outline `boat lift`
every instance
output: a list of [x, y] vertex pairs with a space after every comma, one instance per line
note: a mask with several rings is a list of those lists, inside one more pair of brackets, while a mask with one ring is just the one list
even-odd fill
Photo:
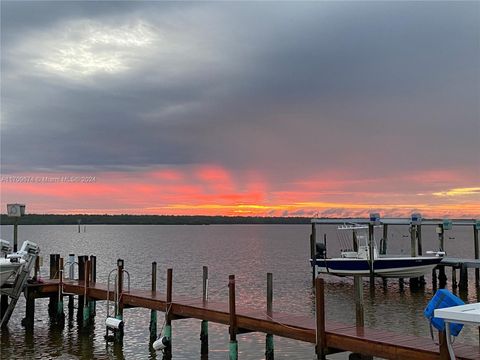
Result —
[[29, 241], [25, 241], [22, 246], [21, 250], [12, 254], [6, 256], [9, 258], [21, 258], [25, 260], [25, 264], [19, 268], [11, 287], [5, 287], [0, 289], [0, 293], [11, 298], [11, 300], [5, 313], [1, 320], [0, 326], [1, 328], [6, 327], [8, 323], [19, 298], [25, 287], [30, 273], [34, 266], [38, 255], [40, 251], [40, 249], [37, 244]]
[[[106, 341], [113, 340], [111, 336], [109, 336], [109, 331], [112, 331], [114, 334], [119, 333], [123, 333], [124, 323], [122, 313], [120, 309], [120, 302], [122, 294], [119, 290], [119, 288], [123, 289], [123, 283], [119, 287], [119, 274], [122, 274], [120, 281], [124, 282], [123, 281], [123, 274], [125, 273], [127, 275], [127, 279], [128, 293], [130, 290], [130, 275], [128, 271], [123, 268], [123, 259], [121, 265], [111, 270], [108, 276], [107, 285], [107, 305], [106, 303], [107, 313], [105, 322], [106, 328], [106, 332], [105, 337]], [[113, 280], [114, 284], [113, 296], [114, 302], [114, 310], [113, 317], [110, 313], [110, 291], [111, 275], [116, 271], [118, 272], [115, 275]]]

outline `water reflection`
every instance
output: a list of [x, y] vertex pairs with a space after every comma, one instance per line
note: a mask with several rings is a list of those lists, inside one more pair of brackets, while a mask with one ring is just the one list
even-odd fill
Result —
[[[48, 253], [59, 253], [66, 258], [69, 253], [97, 255], [97, 280], [106, 283], [108, 272], [115, 267], [117, 258], [123, 258], [132, 278], [132, 288], [150, 288], [150, 276], [151, 262], [156, 261], [158, 265], [157, 288], [163, 292], [166, 286], [166, 268], [174, 268], [174, 295], [186, 295], [200, 298], [202, 291], [202, 266], [208, 266], [211, 300], [227, 301], [228, 295], [228, 274], [236, 274], [238, 304], [265, 310], [266, 292], [266, 272], [272, 272], [274, 277], [274, 311], [284, 312], [314, 317], [315, 297], [312, 292], [310, 267], [308, 263], [310, 226], [306, 225], [244, 225], [240, 226], [90, 226], [87, 233], [78, 233], [73, 226], [26, 226], [19, 229], [20, 242], [27, 238], [39, 241], [45, 261], [40, 275], [45, 277], [48, 272]], [[20, 299], [7, 330], [1, 330], [1, 358], [104, 359], [162, 359], [150, 346], [149, 322], [150, 314], [148, 310], [136, 308], [124, 310], [125, 334], [123, 345], [106, 343], [104, 339], [106, 310], [105, 302], [97, 302], [97, 313], [94, 323], [86, 330], [77, 325], [76, 309], [69, 307], [65, 309], [66, 316], [64, 329], [56, 329], [49, 321], [47, 310], [48, 299], [37, 299], [33, 333], [19, 324], [25, 313], [25, 299]], [[429, 337], [428, 323], [423, 317], [422, 311], [434, 293], [430, 277], [426, 277], [425, 288], [411, 288], [407, 279], [403, 285], [397, 280], [383, 281], [377, 278], [372, 293], [367, 278], [364, 283], [365, 324], [377, 328]], [[327, 320], [355, 324], [355, 304], [352, 278], [325, 277], [326, 311]], [[173, 355], [176, 360], [200, 358], [200, 320], [186, 319], [173, 322]], [[300, 359], [314, 359], [314, 346], [296, 341], [275, 338], [275, 358]], [[224, 359], [228, 356], [228, 327], [211, 323], [209, 327], [209, 360]], [[239, 336], [239, 350], [242, 359], [253, 360], [264, 358], [265, 334], [251, 333]], [[455, 246], [447, 242], [446, 246], [452, 256], [465, 257], [471, 252], [472, 240], [461, 234], [455, 234]], [[480, 295], [474, 287], [473, 271], [470, 279], [468, 292], [457, 293], [470, 302], [476, 302]], [[395, 253], [408, 252], [409, 239], [396, 241], [392, 237], [388, 247]], [[465, 327], [462, 331], [462, 342], [479, 343], [476, 329]], [[435, 232], [430, 239], [427, 232], [423, 232], [423, 249], [431, 249], [436, 243]], [[333, 241], [329, 241], [329, 253], [333, 255], [337, 250]], [[11, 235], [11, 227], [2, 226], [6, 239]], [[158, 330], [163, 322], [163, 314], [159, 313]], [[329, 239], [334, 236], [335, 230], [327, 229]]]

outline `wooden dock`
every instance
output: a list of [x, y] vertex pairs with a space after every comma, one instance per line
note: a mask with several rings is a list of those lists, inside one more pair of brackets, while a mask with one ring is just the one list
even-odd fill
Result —
[[[324, 327], [324, 334], [320, 333], [315, 319], [277, 312], [273, 311], [270, 317], [265, 311], [238, 306], [234, 310], [234, 321], [237, 333], [254, 332], [259, 332], [302, 341], [318, 345], [318, 336], [324, 337], [321, 341], [324, 354], [343, 351], [349, 351], [369, 356], [374, 356], [389, 359], [406, 359], [419, 360], [448, 359], [448, 355], [444, 348], [434, 344], [431, 339], [338, 323], [328, 321], [319, 327]], [[173, 295], [169, 306], [166, 294], [150, 290], [130, 289], [130, 291], [123, 291], [121, 295], [122, 306], [126, 309], [130, 307], [138, 307], [165, 312], [169, 309], [169, 317], [173, 320], [187, 318], [193, 318], [228, 325], [232, 322], [231, 308], [229, 303], [213, 301], [205, 301], [200, 298], [191, 298]], [[98, 283], [67, 280], [63, 282], [62, 292], [82, 296], [86, 294], [90, 300], [107, 300], [107, 285]], [[50, 279], [41, 283], [29, 284], [27, 290], [30, 298], [47, 297], [54, 296], [59, 293], [59, 279]], [[480, 359], [480, 351], [478, 346], [463, 345], [457, 342], [454, 346], [457, 359]], [[111, 289], [108, 297], [113, 301], [113, 293]]]

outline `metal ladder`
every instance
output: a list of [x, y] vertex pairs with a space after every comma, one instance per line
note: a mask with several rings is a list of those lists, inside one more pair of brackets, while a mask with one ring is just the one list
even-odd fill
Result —
[[30, 273], [35, 264], [39, 251], [38, 247], [34, 249], [29, 249], [28, 253], [27, 253], [25, 258], [26, 262], [21, 268], [21, 269], [17, 274], [13, 283], [12, 287], [7, 289], [3, 289], [0, 291], [2, 295], [8, 295], [11, 299], [7, 309], [1, 321], [0, 326], [1, 328], [6, 327], [8, 323], [19, 298], [23, 291], [25, 287]]

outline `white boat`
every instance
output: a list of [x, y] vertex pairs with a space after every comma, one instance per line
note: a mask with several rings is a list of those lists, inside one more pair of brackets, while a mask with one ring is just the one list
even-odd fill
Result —
[[356, 249], [342, 250], [339, 258], [330, 258], [326, 257], [324, 244], [317, 243], [317, 252], [315, 260], [311, 259], [311, 265], [316, 267], [317, 274], [321, 273], [342, 276], [351, 276], [356, 275], [369, 276], [372, 268], [375, 276], [379, 276], [387, 278], [410, 278], [419, 277], [431, 273], [432, 269], [442, 261], [443, 252], [432, 253], [432, 256], [393, 256], [379, 255], [376, 245], [372, 243], [373, 253], [373, 262], [370, 256], [370, 249], [368, 239], [368, 226], [360, 225], [346, 225], [339, 227], [339, 231], [349, 231], [355, 233], [357, 244]]
[[9, 244], [6, 240], [0, 240], [0, 248], [3, 254], [3, 258], [0, 258], [0, 287], [4, 286], [6, 282], [10, 280], [14, 280], [16, 275], [27, 262], [28, 255], [33, 253], [38, 254], [39, 250], [38, 245], [30, 241], [26, 241], [22, 244], [22, 248], [18, 252], [14, 253], [8, 254]]

